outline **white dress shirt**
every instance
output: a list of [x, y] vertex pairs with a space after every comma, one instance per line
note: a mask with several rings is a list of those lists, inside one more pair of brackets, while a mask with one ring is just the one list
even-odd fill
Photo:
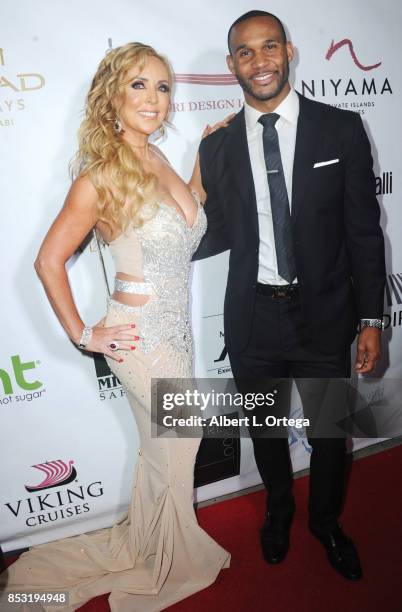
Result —
[[[263, 126], [257, 121], [263, 113], [244, 102], [247, 139], [255, 190], [257, 206], [259, 230], [259, 257], [258, 282], [268, 284], [281, 285], [289, 284], [278, 273], [270, 197], [263, 147]], [[299, 97], [292, 87], [287, 97], [272, 111], [280, 115], [275, 126], [277, 130], [284, 174], [290, 208], [291, 210], [292, 178], [297, 126], [299, 111]], [[293, 282], [297, 282], [296, 278]]]

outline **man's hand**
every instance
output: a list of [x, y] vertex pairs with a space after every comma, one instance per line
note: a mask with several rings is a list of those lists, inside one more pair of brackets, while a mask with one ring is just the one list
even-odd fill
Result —
[[355, 366], [355, 371], [358, 373], [367, 373], [372, 371], [380, 357], [380, 349], [381, 331], [379, 328], [371, 327], [363, 327], [358, 338], [356, 359]]

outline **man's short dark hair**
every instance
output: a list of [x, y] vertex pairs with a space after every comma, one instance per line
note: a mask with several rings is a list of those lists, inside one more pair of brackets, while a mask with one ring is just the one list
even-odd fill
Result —
[[233, 22], [229, 29], [228, 34], [227, 41], [229, 53], [231, 54], [230, 39], [231, 33], [233, 28], [240, 23], [248, 19], [255, 17], [268, 17], [276, 21], [279, 27], [281, 35], [282, 41], [284, 44], [287, 40], [286, 32], [283, 25], [280, 19], [273, 14], [264, 11], [258, 10], [251, 10], [241, 16]]

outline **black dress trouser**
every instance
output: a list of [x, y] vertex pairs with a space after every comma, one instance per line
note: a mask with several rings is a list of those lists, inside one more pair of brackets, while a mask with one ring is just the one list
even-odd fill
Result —
[[[255, 310], [249, 344], [241, 353], [229, 353], [232, 370], [239, 392], [252, 391], [258, 392], [271, 389], [275, 378], [313, 379], [330, 378], [349, 378], [351, 371], [351, 349], [347, 346], [343, 352], [332, 355], [322, 354], [312, 346], [303, 318], [298, 293], [291, 298], [279, 298], [261, 294], [257, 292]], [[346, 436], [334, 437], [320, 437], [307, 435], [312, 450], [310, 464], [309, 523], [312, 530], [319, 534], [325, 534], [333, 529], [341, 512], [344, 488], [346, 460]], [[267, 491], [267, 512], [285, 520], [294, 510], [294, 500], [292, 492], [293, 472], [290, 459], [287, 432], [278, 437], [261, 437], [249, 430], [253, 441], [256, 464]], [[307, 402], [301, 393], [304, 414], [308, 413]], [[275, 406], [267, 410], [275, 416]], [[284, 416], [282, 405], [278, 416]]]

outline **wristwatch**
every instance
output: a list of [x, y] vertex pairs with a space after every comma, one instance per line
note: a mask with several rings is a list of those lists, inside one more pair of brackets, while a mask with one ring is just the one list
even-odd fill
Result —
[[80, 349], [84, 349], [86, 347], [90, 340], [92, 336], [92, 327], [88, 326], [84, 326], [84, 327], [78, 346]]
[[360, 325], [361, 329], [364, 327], [371, 327], [378, 328], [382, 330], [384, 329], [384, 321], [381, 317], [381, 319], [361, 319], [360, 321]]

